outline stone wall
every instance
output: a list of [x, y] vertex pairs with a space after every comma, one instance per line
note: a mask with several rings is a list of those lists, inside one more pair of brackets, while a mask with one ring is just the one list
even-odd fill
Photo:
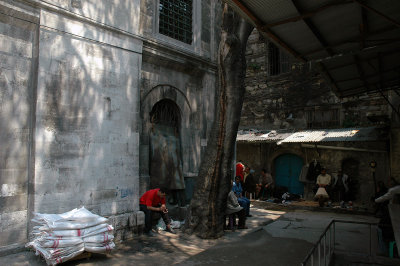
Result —
[[218, 0], [194, 1], [193, 24], [193, 44], [186, 44], [157, 33], [158, 0], [107, 1], [55, 0], [44, 1], [34, 0], [0, 0], [0, 145], [0, 175], [1, 179], [0, 210], [0, 252], [24, 244], [31, 229], [30, 218], [33, 211], [45, 213], [60, 213], [82, 206], [97, 214], [108, 218], [115, 229], [116, 240], [128, 238], [140, 231], [144, 222], [143, 213], [139, 211], [139, 197], [148, 187], [148, 113], [157, 101], [164, 99], [173, 100], [179, 107], [182, 117], [181, 130], [184, 174], [192, 190], [213, 119], [216, 83], [216, 53], [219, 36], [220, 4]]
[[[113, 35], [109, 43], [98, 44], [95, 39], [90, 38], [88, 29], [83, 32], [71, 32], [74, 36], [65, 33], [73, 25], [83, 26], [80, 22], [74, 21], [55, 13], [42, 11], [40, 22], [44, 24], [40, 32], [39, 71], [36, 115], [35, 184], [35, 211], [44, 212], [63, 212], [76, 206], [83, 205], [103, 216], [108, 216], [133, 211], [138, 208], [137, 196], [138, 160], [139, 155], [138, 146], [139, 134], [137, 125], [139, 121], [138, 111], [139, 107], [138, 95], [141, 54], [141, 42], [126, 36]], [[107, 39], [109, 33], [98, 32], [97, 39]]]
[[197, 175], [202, 155], [213, 120], [213, 116], [215, 101], [214, 97], [217, 84], [216, 75], [216, 54], [219, 36], [219, 21], [221, 10], [218, 1], [211, 0], [207, 1], [193, 1], [194, 10], [193, 23], [201, 23], [193, 26], [193, 44], [188, 44], [179, 42], [158, 33], [157, 18], [157, 1], [149, 1], [141, 0], [141, 26], [140, 30], [146, 38], [143, 49], [143, 63], [141, 77], [141, 112], [142, 124], [140, 142], [140, 173], [141, 177], [140, 186], [140, 194], [149, 188], [150, 179], [149, 158], [149, 132], [151, 128], [149, 113], [156, 103], [164, 99], [172, 100], [179, 107], [182, 120], [180, 132], [182, 148], [183, 172], [186, 183], [187, 197], [190, 198], [194, 183], [194, 179]]
[[41, 4], [46, 8], [50, 8], [61, 13], [65, 11], [75, 14], [81, 18], [87, 18], [96, 23], [107, 26], [133, 34], [137, 35], [139, 33], [140, 7], [140, 0], [120, 1], [122, 0], [110, 1], [101, 1], [69, 0], [48, 0], [44, 1], [34, 0], [21, 0], [21, 2], [25, 2], [33, 4], [40, 2], [46, 2]]
[[[320, 74], [313, 69], [312, 64], [301, 64], [292, 59], [291, 71], [274, 76], [269, 75], [268, 42], [254, 30], [248, 41], [246, 53], [247, 65], [246, 79], [245, 81], [246, 89], [240, 125], [240, 129], [252, 129], [271, 130], [284, 129], [288, 132], [310, 128], [307, 114], [311, 112], [317, 113], [325, 110], [338, 109], [338, 115], [337, 122], [328, 125], [329, 128], [356, 127], [383, 125], [390, 123], [390, 116], [394, 122], [396, 118], [384, 98], [379, 94], [360, 95], [341, 99], [336, 96]], [[369, 199], [374, 192], [374, 187], [371, 170], [369, 166], [369, 161], [377, 161], [376, 178], [383, 181], [388, 185], [390, 170], [392, 168], [392, 175], [398, 176], [398, 168], [395, 163], [399, 148], [396, 131], [392, 131], [391, 138], [391, 156], [387, 150], [388, 142], [380, 141], [359, 143], [354, 142], [338, 143], [328, 143], [333, 146], [352, 147], [364, 149], [366, 152], [358, 152], [346, 150], [318, 149], [321, 154], [317, 154], [315, 149], [302, 148], [300, 144], [289, 144], [281, 145], [262, 143], [237, 143], [237, 157], [247, 163], [258, 172], [263, 168], [274, 172], [274, 160], [281, 154], [295, 154], [303, 159], [304, 164], [308, 164], [312, 158], [319, 158], [326, 166], [331, 173], [340, 168], [343, 161], [353, 158], [359, 162], [358, 182], [360, 194], [356, 203], [369, 209], [372, 205]], [[305, 197], [312, 198], [312, 185], [305, 186]], [[398, 107], [398, 97], [392, 93], [390, 100]], [[369, 150], [383, 150], [387, 152], [367, 152]]]
[[35, 104], [31, 101], [35, 92], [35, 75], [37, 60], [37, 26], [39, 19], [38, 12], [31, 8], [21, 5], [14, 7], [10, 6], [10, 1], [0, 1], [0, 122], [0, 184], [1, 188], [0, 197], [0, 247], [23, 242], [27, 240], [28, 190], [28, 178], [31, 173], [31, 163], [30, 156], [32, 145], [32, 111]]
[[241, 119], [240, 128], [246, 129], [250, 128], [263, 129], [303, 129], [308, 127], [307, 120], [307, 111], [313, 111], [339, 109], [338, 123], [327, 127], [338, 127], [367, 126], [379, 124], [386, 121], [374, 121], [368, 117], [384, 117], [390, 114], [387, 101], [379, 94], [362, 95], [340, 99], [335, 95], [329, 85], [317, 71], [309, 64], [297, 63], [293, 58], [291, 71], [274, 76], [268, 75], [268, 58], [267, 41], [254, 30], [248, 41], [246, 50], [247, 68], [245, 83], [246, 89]]
[[1, 98], [0, 135], [2, 149], [0, 155], [1, 192], [0, 201], [1, 211], [0, 250], [26, 242], [28, 233], [31, 228], [30, 220], [32, 211], [44, 213], [59, 213], [83, 206], [95, 213], [108, 218], [114, 226], [117, 240], [129, 237], [144, 223], [139, 207], [139, 152], [140, 104], [139, 91], [142, 56], [142, 41], [135, 34], [139, 32], [139, 1], [96, 3], [92, 1], [22, 1], [0, 1], [1, 18], [0, 25], [0, 53], [2, 57], [0, 64]]

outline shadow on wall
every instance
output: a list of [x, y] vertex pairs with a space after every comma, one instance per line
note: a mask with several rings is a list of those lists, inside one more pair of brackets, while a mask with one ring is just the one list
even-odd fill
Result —
[[[35, 161], [34, 189], [29, 196], [34, 203], [32, 211], [47, 213], [61, 213], [83, 205], [96, 214], [107, 216], [134, 211], [138, 203], [138, 134], [137, 130], [138, 118], [138, 84], [141, 55], [136, 50], [117, 46], [125, 40], [92, 25], [85, 25], [80, 22], [69, 20], [65, 17], [44, 12], [43, 22], [48, 24], [40, 30], [39, 61], [37, 95], [34, 157]], [[94, 4], [82, 2], [82, 9], [72, 9], [73, 12], [81, 13], [94, 18], [99, 22], [112, 23], [115, 19], [128, 24], [129, 18], [115, 15], [117, 11], [136, 9], [131, 1], [113, 3], [113, 8], [105, 9], [106, 3]], [[126, 24], [117, 26], [124, 28]]]

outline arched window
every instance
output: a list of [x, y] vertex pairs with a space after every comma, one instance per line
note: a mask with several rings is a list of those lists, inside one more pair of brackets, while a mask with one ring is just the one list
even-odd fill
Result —
[[180, 129], [181, 120], [181, 116], [179, 108], [174, 101], [168, 99], [164, 99], [156, 103], [153, 107], [150, 113], [150, 120], [152, 124], [156, 124], [168, 126], [171, 126], [175, 128], [178, 133]]
[[[164, 187], [174, 191], [179, 190], [181, 193], [185, 188], [183, 172], [180, 131], [181, 114], [179, 108], [174, 101], [167, 99], [163, 99], [155, 104], [150, 112], [150, 116], [152, 127], [150, 134], [150, 166], [149, 170], [150, 176], [150, 184], [152, 188], [159, 187]], [[181, 200], [177, 201], [184, 205], [184, 196], [180, 196]]]

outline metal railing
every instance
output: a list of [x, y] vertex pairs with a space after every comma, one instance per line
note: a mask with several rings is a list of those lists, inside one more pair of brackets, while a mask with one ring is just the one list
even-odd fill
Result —
[[376, 225], [376, 223], [362, 222], [351, 221], [339, 220], [332, 220], [325, 229], [321, 235], [319, 239], [310, 251], [304, 260], [301, 264], [301, 266], [311, 265], [312, 266], [317, 265], [321, 266], [322, 265], [326, 266], [331, 264], [334, 252], [335, 252], [336, 223], [343, 223], [360, 224], [369, 225], [369, 256], [372, 256], [372, 234], [371, 230], [373, 225]]

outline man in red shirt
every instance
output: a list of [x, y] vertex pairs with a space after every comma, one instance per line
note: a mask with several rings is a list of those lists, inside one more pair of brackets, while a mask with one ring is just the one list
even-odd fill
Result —
[[240, 176], [240, 181], [243, 186], [244, 180], [244, 171], [245, 167], [243, 163], [239, 160], [236, 165], [236, 175], [234, 176]]
[[140, 208], [140, 211], [143, 211], [145, 215], [145, 226], [144, 233], [150, 236], [154, 236], [153, 232], [151, 231], [152, 227], [152, 223], [153, 213], [159, 214], [162, 218], [166, 225], [166, 231], [171, 233], [175, 233], [170, 224], [171, 221], [168, 215], [168, 211], [166, 207], [166, 198], [167, 190], [164, 188], [157, 188], [148, 191], [143, 194], [140, 198], [139, 204]]

